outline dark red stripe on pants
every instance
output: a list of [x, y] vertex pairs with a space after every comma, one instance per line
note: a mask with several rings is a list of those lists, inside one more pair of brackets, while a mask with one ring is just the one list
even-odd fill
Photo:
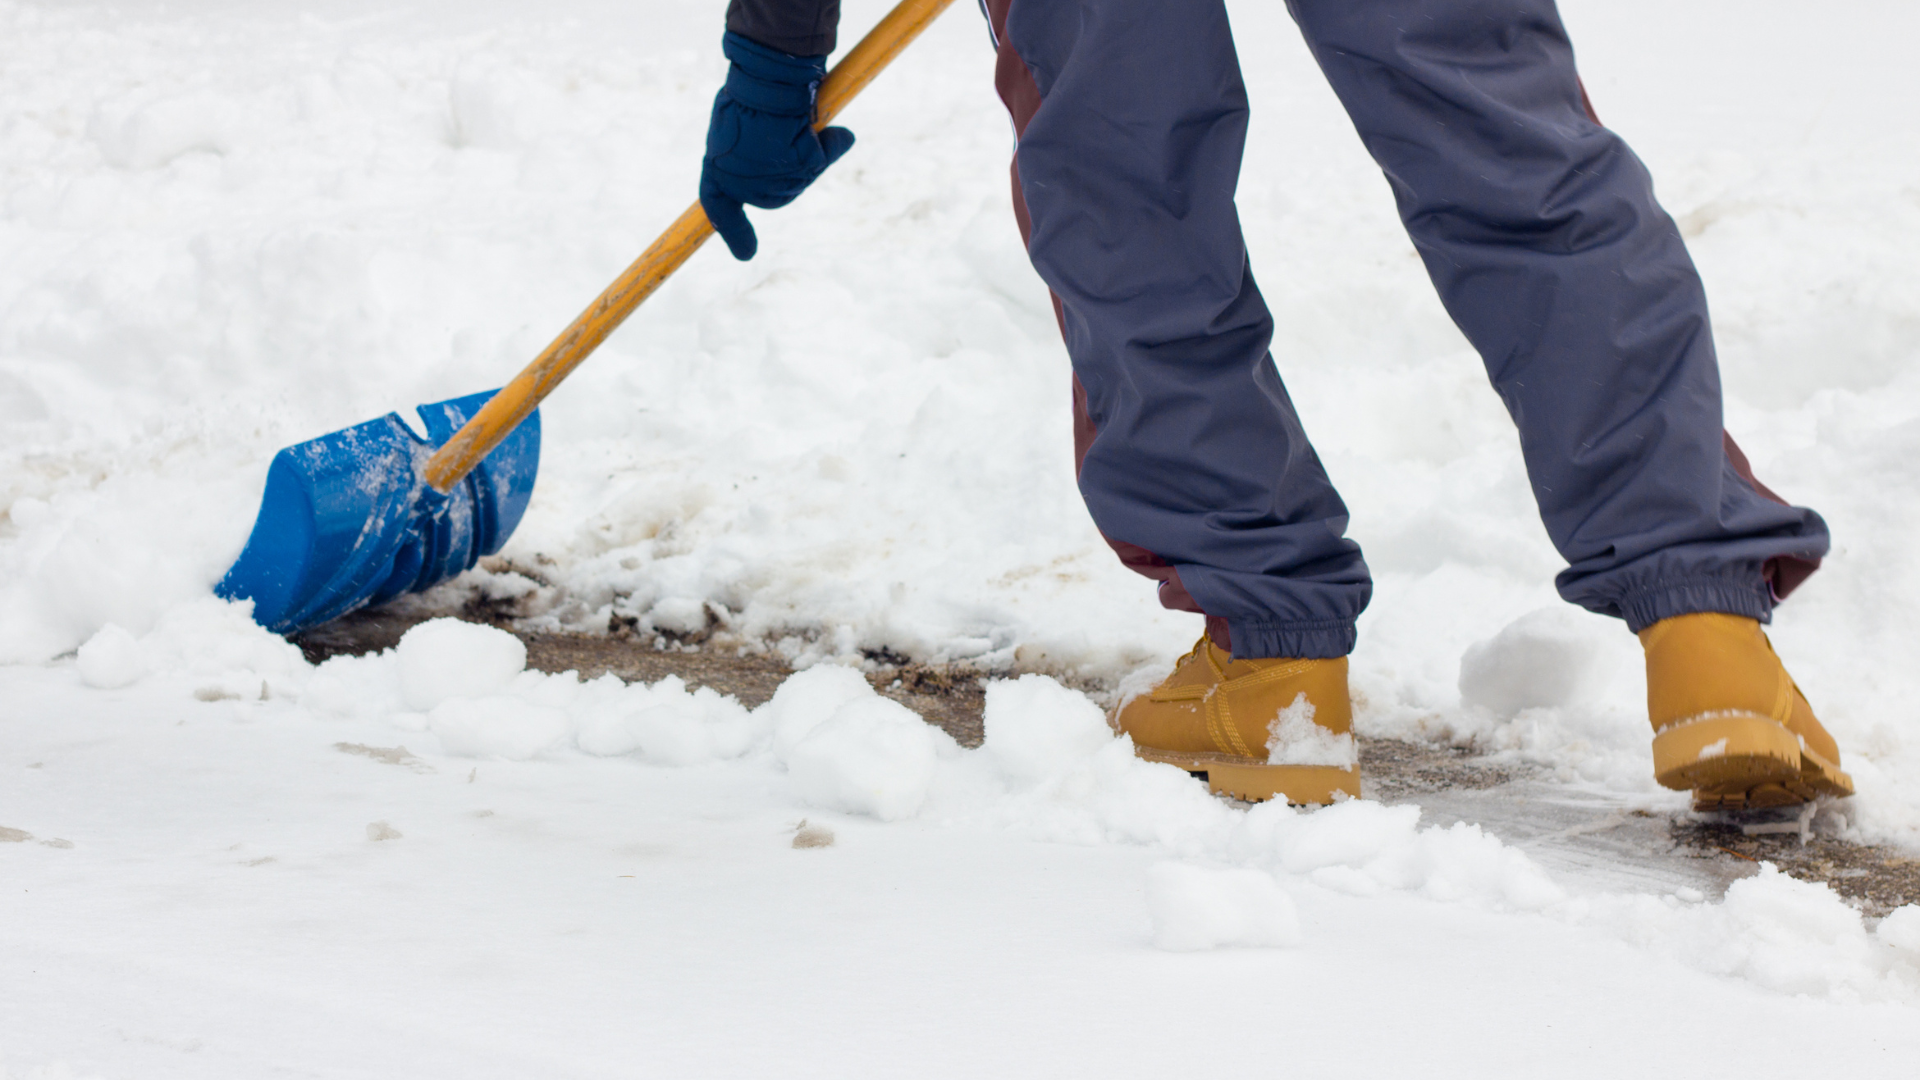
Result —
[[[998, 48], [995, 71], [995, 88], [1010, 115], [1017, 135], [1023, 135], [1042, 98], [1030, 70], [1011, 44], [1006, 31], [1006, 19], [1011, 0], [986, 0], [986, 8]], [[1177, 568], [1160, 556], [1140, 546], [1102, 536], [1127, 568], [1159, 582], [1159, 600], [1168, 609], [1205, 614], [1180, 580]], [[1071, 391], [1076, 474], [1098, 430], [1088, 413], [1086, 392], [1075, 375]], [[1012, 205], [1024, 246], [1030, 241], [1032, 224], [1020, 183], [1018, 158], [1010, 167]], [[1231, 649], [1230, 638], [1224, 619], [1208, 618], [1208, 632], [1219, 647]], [[1049, 290], [1057, 321], [1064, 328], [1064, 315], [1058, 295]]]

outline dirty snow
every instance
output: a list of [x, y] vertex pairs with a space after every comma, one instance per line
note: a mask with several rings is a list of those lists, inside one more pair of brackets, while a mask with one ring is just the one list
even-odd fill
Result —
[[[1596, 890], [1472, 824], [1431, 827], [1412, 806], [1234, 809], [1106, 736], [1098, 705], [1046, 675], [1116, 684], [1167, 665], [1199, 631], [1115, 563], [1086, 521], [1071, 483], [1065, 357], [1006, 210], [1007, 134], [978, 17], [957, 7], [845, 117], [862, 144], [793, 209], [757, 216], [763, 255], [746, 266], [704, 251], [548, 403], [541, 485], [505, 560], [447, 590], [519, 603], [535, 626], [693, 633], [814, 663], [757, 710], [710, 691], [535, 673], [507, 634], [436, 621], [387, 654], [314, 665], [206, 593], [244, 541], [273, 448], [384, 412], [496, 385], [527, 359], [690, 200], [717, 64], [719, 2], [444, 3], [0, 0], [0, 762], [0, 1076], [425, 1075], [1169, 1075], [1271, 1067], [1271, 1033], [1298, 1067], [1380, 1074], [1457, 1060], [1476, 1075], [1777, 1070], [1775, 1042], [1722, 1034], [1811, 1030], [1850, 1076], [1905, 1075], [1920, 1048], [1920, 908], [1868, 923], [1827, 889], [1764, 871], [1717, 895]], [[1920, 531], [1920, 199], [1903, 73], [1920, 12], [1895, 0], [1843, 0], [1812, 17], [1781, 2], [1565, 0], [1596, 107], [1646, 157], [1708, 280], [1727, 380], [1729, 426], [1770, 485], [1828, 516], [1838, 547], [1771, 631], [1861, 785], [1845, 829], [1920, 850], [1916, 531]], [[1427, 286], [1385, 192], [1277, 5], [1233, 5], [1256, 116], [1240, 207], [1280, 332], [1275, 352], [1380, 579], [1352, 664], [1361, 732], [1455, 742], [1551, 766], [1564, 786], [1659, 810], [1681, 805], [1649, 781], [1636, 644], [1616, 624], [1559, 606], [1508, 421]], [[873, 691], [849, 665], [882, 650], [990, 674], [985, 747], [967, 751]], [[884, 8], [849, 0], [853, 33]]]

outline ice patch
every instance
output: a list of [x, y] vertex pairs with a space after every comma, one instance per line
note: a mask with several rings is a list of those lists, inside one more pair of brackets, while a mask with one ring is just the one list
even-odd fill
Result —
[[1279, 765], [1327, 766], [1350, 768], [1358, 764], [1357, 746], [1351, 733], [1335, 733], [1315, 723], [1316, 710], [1303, 691], [1269, 723], [1268, 764]]
[[1705, 760], [1725, 756], [1729, 745], [1729, 738], [1723, 738], [1714, 742], [1702, 746], [1697, 755], [1697, 760]]
[[1284, 947], [1298, 944], [1302, 936], [1295, 904], [1268, 873], [1244, 868], [1213, 869], [1176, 862], [1160, 862], [1149, 869], [1146, 898], [1156, 948], [1172, 951], [1201, 951], [1225, 946]]
[[414, 626], [403, 635], [395, 651], [399, 662], [399, 683], [403, 701], [409, 708], [426, 713], [452, 698], [482, 698], [504, 688], [526, 669], [526, 646], [511, 633], [492, 627], [442, 617]]

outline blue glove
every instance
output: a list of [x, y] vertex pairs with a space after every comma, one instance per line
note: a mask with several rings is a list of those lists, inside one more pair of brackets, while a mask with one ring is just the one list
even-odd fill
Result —
[[737, 260], [750, 260], [757, 250], [757, 237], [743, 210], [743, 204], [771, 210], [789, 204], [856, 141], [851, 131], [833, 126], [816, 133], [812, 129], [816, 92], [826, 72], [825, 57], [794, 57], [730, 31], [723, 37], [723, 51], [732, 63], [726, 82], [714, 102], [698, 197], [708, 217]]

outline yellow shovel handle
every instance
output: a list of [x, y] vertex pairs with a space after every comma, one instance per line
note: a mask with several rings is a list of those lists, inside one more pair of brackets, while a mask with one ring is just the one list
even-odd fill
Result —
[[[691, 257], [714, 231], [699, 203], [695, 202], [630, 266], [582, 314], [431, 457], [423, 470], [428, 483], [443, 494], [448, 492], [520, 424], [577, 367], [674, 272]], [[954, 0], [903, 0], [828, 73], [817, 92], [815, 130], [825, 126]]]

